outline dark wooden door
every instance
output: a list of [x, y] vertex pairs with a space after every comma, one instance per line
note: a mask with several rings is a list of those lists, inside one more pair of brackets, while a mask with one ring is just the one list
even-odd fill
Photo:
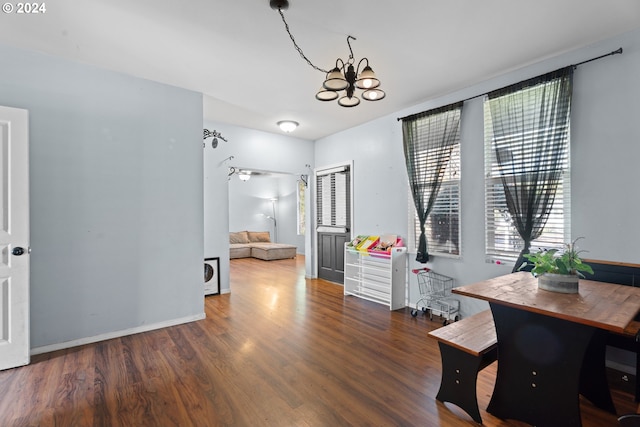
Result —
[[340, 283], [344, 283], [344, 251], [345, 243], [350, 240], [350, 233], [328, 233], [324, 232], [318, 234], [318, 250], [319, 254], [318, 269], [318, 277], [333, 282]]
[[350, 166], [340, 166], [316, 171], [317, 218], [318, 266], [318, 277], [327, 280], [338, 283], [344, 283], [344, 251], [345, 243], [350, 240], [351, 214], [351, 183]]

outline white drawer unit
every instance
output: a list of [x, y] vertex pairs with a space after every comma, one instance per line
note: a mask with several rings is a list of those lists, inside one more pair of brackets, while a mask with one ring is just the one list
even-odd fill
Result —
[[389, 306], [391, 311], [405, 307], [406, 277], [406, 247], [393, 247], [389, 253], [377, 253], [373, 254], [360, 252], [347, 245], [345, 247], [344, 290], [344, 295], [351, 295]]

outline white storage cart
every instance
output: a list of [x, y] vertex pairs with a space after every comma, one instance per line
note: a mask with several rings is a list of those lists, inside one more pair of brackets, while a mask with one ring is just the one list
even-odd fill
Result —
[[451, 291], [453, 287], [453, 278], [436, 273], [430, 269], [426, 268], [414, 269], [412, 271], [417, 277], [420, 297], [416, 304], [416, 308], [411, 311], [411, 315], [416, 318], [418, 311], [428, 312], [432, 321], [434, 314], [444, 317], [443, 325], [447, 325], [452, 320], [456, 321], [460, 319], [459, 313], [460, 309], [460, 304], [459, 300], [453, 297]]

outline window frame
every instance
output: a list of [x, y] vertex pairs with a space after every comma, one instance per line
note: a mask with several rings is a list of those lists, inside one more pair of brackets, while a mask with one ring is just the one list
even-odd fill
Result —
[[306, 235], [306, 200], [305, 196], [307, 187], [308, 177], [302, 176], [296, 182], [296, 209], [297, 235]]
[[[455, 259], [462, 259], [462, 229], [461, 225], [462, 205], [461, 199], [462, 191], [462, 182], [461, 178], [462, 170], [461, 166], [462, 152], [461, 138], [459, 136], [452, 151], [452, 155], [447, 163], [446, 170], [435, 202], [425, 224], [425, 234], [427, 238], [429, 255], [440, 257]], [[457, 242], [457, 253], [452, 250], [444, 251], [442, 249], [448, 246], [453, 248], [454, 242], [447, 244], [448, 240], [442, 243], [434, 243], [434, 230], [432, 225], [435, 219], [435, 215], [442, 213], [442, 209], [448, 209], [450, 212], [452, 206], [456, 206], [457, 210], [455, 213], [457, 221], [457, 226], [455, 227]], [[413, 199], [410, 183], [407, 180], [408, 208], [409, 215], [408, 222], [408, 237], [407, 246], [414, 252], [418, 250], [418, 242], [420, 234], [420, 227], [419, 220]], [[457, 202], [442, 203], [441, 197], [445, 190], [453, 186], [457, 187], [456, 198], [457, 196]]]
[[[353, 215], [351, 211], [352, 207], [352, 164], [343, 164], [316, 170], [315, 177], [316, 206], [315, 219], [315, 224], [316, 232], [350, 232], [352, 228]], [[329, 187], [323, 192], [323, 180], [329, 179]], [[331, 210], [325, 213], [322, 208], [326, 205]]]
[[[503, 194], [501, 177], [496, 171], [496, 156], [492, 138], [488, 96], [485, 95], [483, 103], [484, 125], [484, 171], [485, 175], [484, 192], [485, 255], [487, 262], [504, 264], [516, 262], [521, 251], [524, 247], [524, 241], [518, 233], [513, 224], [509, 224], [509, 213], [506, 203], [506, 198], [500, 210], [496, 211], [494, 207], [498, 198], [496, 194]], [[565, 155], [563, 160], [561, 184], [558, 188], [545, 229], [539, 238], [531, 242], [531, 249], [556, 249], [561, 250], [564, 246], [564, 242], [571, 241], [571, 158], [570, 151], [571, 145], [570, 118], [562, 128], [566, 126]], [[535, 144], [535, 135], [527, 135], [527, 144]], [[541, 90], [542, 85], [534, 87], [528, 87], [520, 90]], [[498, 234], [502, 234], [504, 243], [498, 244]], [[546, 132], [561, 132], [557, 129], [545, 129]], [[506, 218], [502, 221], [496, 219], [500, 214]]]

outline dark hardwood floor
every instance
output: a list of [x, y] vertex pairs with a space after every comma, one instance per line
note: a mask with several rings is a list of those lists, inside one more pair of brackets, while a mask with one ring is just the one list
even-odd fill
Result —
[[[231, 294], [205, 297], [206, 320], [35, 356], [29, 366], [0, 372], [0, 426], [241, 426], [313, 427], [326, 426], [471, 426], [478, 425], [456, 406], [435, 401], [440, 379], [440, 357], [436, 342], [426, 337], [428, 331], [441, 325], [425, 316], [412, 317], [409, 309], [391, 312], [383, 306], [352, 297], [343, 297], [341, 286], [319, 280], [304, 280], [304, 257], [295, 260], [263, 261], [252, 259], [233, 260], [231, 264]], [[525, 424], [496, 419], [485, 411], [493, 387], [496, 363], [478, 374], [478, 399], [485, 426], [521, 426]], [[582, 400], [583, 427], [617, 426], [616, 416], [600, 410]], [[619, 414], [635, 412], [637, 408], [629, 387], [615, 383], [612, 390]]]

